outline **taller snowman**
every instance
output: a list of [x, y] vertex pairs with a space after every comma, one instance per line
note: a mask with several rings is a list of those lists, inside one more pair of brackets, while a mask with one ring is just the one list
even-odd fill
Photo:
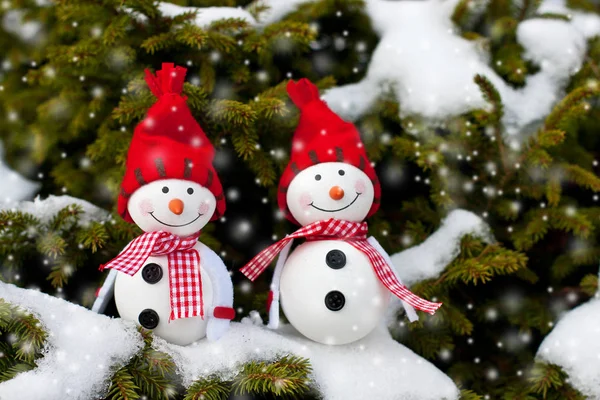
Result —
[[230, 276], [222, 260], [205, 245], [198, 241], [200, 231], [208, 222], [221, 216], [225, 209], [225, 199], [221, 184], [213, 167], [214, 148], [192, 115], [182, 94], [186, 69], [165, 62], [155, 76], [146, 70], [146, 82], [158, 100], [149, 110], [145, 119], [136, 127], [128, 153], [125, 173], [118, 202], [118, 212], [126, 221], [136, 223], [145, 233], [134, 240], [114, 259], [100, 268], [112, 270], [99, 292], [93, 310], [101, 312], [114, 287], [115, 302], [121, 317], [136, 322], [172, 343], [186, 345], [206, 336], [211, 340], [215, 340], [225, 333], [235, 315], [233, 308], [233, 288]]
[[[363, 221], [378, 210], [380, 202], [380, 185], [375, 172], [368, 159], [358, 131], [353, 124], [342, 120], [319, 97], [318, 89], [306, 78], [298, 82], [290, 81], [287, 86], [289, 96], [301, 112], [299, 124], [294, 134], [290, 161], [282, 176], [279, 186], [278, 204], [289, 220], [303, 227], [260, 253], [240, 270], [253, 281], [263, 272], [274, 258], [281, 252], [274, 273], [269, 300], [269, 327], [276, 328], [279, 322], [279, 301], [288, 320], [301, 334], [315, 341], [327, 344], [346, 344], [360, 339], [372, 331], [381, 321], [390, 298], [390, 292], [401, 299], [410, 319], [417, 319], [415, 308], [432, 314], [442, 305], [421, 299], [403, 285], [394, 270], [389, 256], [374, 238], [367, 238], [367, 224]], [[289, 254], [293, 239], [306, 240]]]

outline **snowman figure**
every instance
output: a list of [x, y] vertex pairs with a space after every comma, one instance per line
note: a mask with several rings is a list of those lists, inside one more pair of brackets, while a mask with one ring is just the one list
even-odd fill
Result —
[[[290, 81], [287, 87], [291, 99], [301, 111], [300, 120], [292, 141], [291, 159], [281, 178], [278, 195], [278, 204], [289, 220], [303, 227], [260, 253], [240, 270], [253, 281], [279, 253], [269, 296], [269, 327], [277, 329], [279, 318], [279, 301], [290, 324], [303, 335], [316, 342], [339, 345], [354, 342], [369, 334], [381, 321], [392, 293], [401, 299], [411, 321], [417, 319], [415, 308], [433, 314], [442, 304], [427, 301], [410, 292], [401, 282], [394, 270], [389, 256], [373, 237], [367, 239], [367, 224], [363, 221], [378, 209], [380, 202], [380, 185], [374, 170], [369, 161], [357, 130], [353, 124], [342, 120], [319, 97], [318, 89], [307, 78], [296, 82]], [[294, 238], [306, 240], [289, 254]]]
[[92, 309], [97, 312], [102, 312], [113, 290], [117, 308], [121, 317], [135, 322], [171, 343], [187, 345], [206, 336], [210, 340], [216, 340], [226, 332], [235, 314], [233, 307], [233, 288], [230, 276], [222, 260], [205, 245], [198, 241], [200, 231], [209, 221], [220, 217], [226, 208], [223, 190], [212, 164], [214, 148], [190, 112], [182, 92], [186, 69], [165, 62], [155, 76], [146, 70], [146, 80], [152, 92], [159, 99], [149, 110], [145, 119], [136, 127], [128, 153], [125, 173], [118, 201], [118, 212], [127, 221], [137, 224], [145, 233], [131, 242], [116, 258], [100, 268], [111, 270]]

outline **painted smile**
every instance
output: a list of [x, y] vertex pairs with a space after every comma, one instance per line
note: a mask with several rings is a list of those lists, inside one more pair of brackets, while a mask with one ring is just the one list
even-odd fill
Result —
[[197, 217], [193, 220], [185, 224], [177, 225], [168, 224], [163, 222], [156, 218], [153, 214], [153, 212], [148, 213], [158, 222], [166, 226], [173, 227], [181, 227], [186, 226], [191, 224], [197, 220], [203, 215], [205, 215], [199, 213]]
[[316, 206], [315, 206], [313, 202], [312, 201], [309, 205], [314, 208], [320, 211], [327, 212], [335, 212], [344, 210], [348, 208], [353, 204], [355, 203], [358, 198], [362, 193], [360, 193], [356, 192], [356, 196], [354, 200], [352, 202], [345, 206], [341, 208], [332, 210], [323, 209]]

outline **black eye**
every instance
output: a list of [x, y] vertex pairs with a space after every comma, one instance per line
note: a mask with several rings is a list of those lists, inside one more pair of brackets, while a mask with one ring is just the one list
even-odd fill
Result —
[[192, 188], [188, 188], [187, 191], [187, 193], [191, 195], [192, 193], [193, 195], [194, 191]]
[[169, 188], [165, 186], [165, 187], [162, 188], [162, 192], [164, 193], [168, 193], [169, 192]]
[[321, 180], [321, 176], [322, 175], [319, 174], [315, 175], [315, 180], [317, 180], [317, 181]]
[[340, 170], [339, 169], [338, 174], [342, 176], [345, 175], [345, 171], [344, 170]]

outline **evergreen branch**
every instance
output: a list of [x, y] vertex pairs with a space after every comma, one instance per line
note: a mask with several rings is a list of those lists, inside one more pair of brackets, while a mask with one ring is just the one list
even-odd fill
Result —
[[522, 0], [519, 8], [519, 12], [517, 18], [519, 21], [523, 21], [536, 13], [538, 9], [542, 2], [542, 0]]
[[558, 145], [564, 141], [565, 137], [565, 132], [561, 130], [544, 130], [539, 132], [536, 138], [537, 141], [541, 147], [546, 148]]
[[565, 21], [569, 22], [571, 20], [568, 15], [557, 13], [552, 13], [548, 12], [546, 13], [536, 14], [531, 17], [533, 18], [544, 19], [548, 19]]
[[545, 398], [550, 390], [557, 390], [562, 387], [567, 376], [561, 369], [559, 366], [537, 362], [533, 368], [529, 380], [531, 385], [531, 389], [535, 394], [540, 394]]
[[492, 123], [494, 127], [494, 135], [498, 148], [504, 172], [507, 173], [509, 169], [507, 156], [501, 132], [501, 120], [504, 113], [502, 101], [501, 97], [498, 91], [488, 78], [482, 75], [477, 74], [474, 79], [475, 82], [479, 87], [484, 97], [492, 107], [492, 114], [493, 116]]
[[550, 114], [545, 118], [544, 131], [554, 130], [558, 130], [565, 125], [567, 121], [580, 114], [582, 102], [587, 99], [598, 94], [598, 90], [594, 88], [586, 86], [582, 86], [573, 90], [554, 107]]
[[214, 32], [226, 33], [229, 34], [238, 33], [247, 29], [252, 28], [246, 20], [239, 18], [225, 18], [218, 20], [214, 21], [209, 25], [208, 30]]
[[311, 370], [308, 360], [294, 356], [286, 356], [281, 359], [273, 363], [257, 362], [253, 361], [245, 365], [242, 371], [233, 383], [233, 389], [237, 394], [246, 393], [260, 394], [269, 393], [288, 396], [293, 395], [300, 395], [308, 390], [308, 375]]
[[567, 165], [563, 165], [567, 173], [567, 178], [575, 183], [579, 186], [592, 190], [595, 192], [600, 192], [600, 178], [593, 173], [577, 165], [571, 164]]
[[160, 12], [158, 8], [158, 3], [154, 1], [142, 0], [121, 0], [121, 6], [129, 8], [146, 16], [152, 20], [160, 17]]
[[562, 189], [561, 183], [559, 178], [553, 175], [548, 181], [546, 185], [546, 197], [548, 201], [548, 206], [553, 207], [557, 206], [560, 202], [561, 197]]
[[589, 12], [598, 12], [598, 8], [596, 4], [594, 4], [594, 2], [587, 0], [567, 0], [566, 5], [569, 9], [586, 11]]
[[60, 255], [63, 255], [65, 252], [67, 244], [63, 237], [59, 233], [55, 232], [47, 232], [40, 236], [37, 243], [37, 247], [39, 252], [47, 256], [52, 258], [56, 258]]
[[460, 0], [455, 7], [452, 14], [451, 19], [457, 26], [462, 26], [465, 20], [467, 19], [470, 12], [471, 5], [473, 0]]
[[141, 43], [140, 47], [150, 54], [154, 54], [158, 51], [171, 47], [175, 44], [176, 40], [172, 32], [164, 32], [147, 38]]
[[236, 127], [248, 127], [256, 121], [256, 112], [248, 105], [232, 100], [217, 100], [212, 105], [209, 111], [208, 115], [217, 123], [227, 122]]
[[581, 290], [586, 294], [591, 297], [595, 295], [598, 291], [598, 275], [596, 274], [587, 274], [587, 275], [583, 277], [580, 283]]
[[0, 336], [5, 335], [12, 338], [10, 344], [0, 342], [0, 351], [3, 355], [0, 359], [0, 382], [11, 379], [19, 373], [31, 370], [36, 366], [35, 362], [42, 356], [42, 349], [47, 339], [47, 335], [39, 321], [30, 313], [16, 306], [12, 305], [0, 297]]
[[99, 249], [104, 247], [106, 243], [110, 238], [104, 224], [96, 222], [92, 222], [89, 226], [81, 230], [76, 237], [76, 239], [84, 248], [91, 249], [92, 253], [94, 253]]
[[483, 396], [481, 396], [474, 392], [474, 391], [462, 389], [460, 395], [460, 400], [482, 400], [483, 398]]
[[174, 36], [175, 41], [186, 45], [191, 48], [200, 49], [206, 44], [208, 37], [208, 33], [202, 29], [191, 23], [183, 25], [179, 30], [177, 30]]
[[118, 41], [126, 36], [127, 32], [127, 27], [131, 21], [130, 15], [121, 15], [120, 17], [114, 18], [110, 24], [105, 28], [102, 39], [105, 46], [112, 46]]
[[229, 398], [229, 387], [223, 382], [216, 378], [208, 379], [204, 378], [196, 381], [187, 389], [184, 400], [225, 400]]
[[140, 398], [140, 396], [137, 392], [140, 388], [135, 385], [133, 376], [128, 371], [127, 367], [125, 366], [116, 371], [111, 380], [111, 385], [108, 394], [111, 400], [135, 400]]

